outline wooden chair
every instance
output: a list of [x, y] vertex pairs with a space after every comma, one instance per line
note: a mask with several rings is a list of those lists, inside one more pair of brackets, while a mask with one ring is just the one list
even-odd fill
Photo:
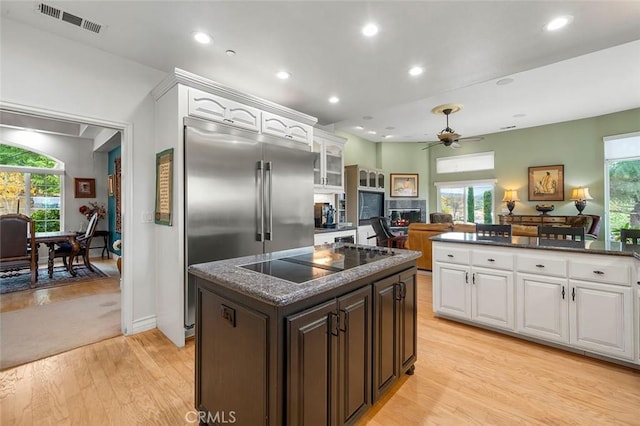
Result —
[[501, 240], [510, 241], [512, 234], [512, 229], [510, 224], [506, 225], [492, 224], [476, 224], [476, 234], [478, 238], [483, 239]]
[[[90, 248], [92, 239], [94, 235], [98, 220], [98, 214], [94, 213], [90, 219], [86, 232], [81, 236], [76, 239], [80, 247], [80, 248], [76, 256], [82, 256], [84, 265], [91, 271], [96, 272], [90, 262]], [[68, 243], [62, 243], [55, 251], [55, 258], [62, 257], [64, 266], [67, 266], [67, 258], [72, 254], [72, 246]], [[69, 259], [69, 262], [73, 263], [74, 259]]]
[[541, 245], [564, 247], [585, 247], [585, 227], [563, 227], [542, 225], [538, 227], [538, 243]]
[[408, 237], [405, 235], [394, 235], [390, 228], [385, 217], [379, 216], [371, 218], [371, 224], [376, 234], [377, 244], [379, 246], [383, 246], [385, 245], [390, 248], [395, 248], [404, 249]]
[[34, 288], [37, 281], [38, 270], [37, 267], [37, 247], [35, 241], [35, 225], [32, 219], [27, 216], [20, 214], [8, 214], [0, 216], [0, 272], [7, 272], [6, 276], [13, 276], [18, 275], [14, 272], [24, 269], [30, 269], [31, 273], [30, 287]]
[[640, 229], [622, 229], [620, 235], [620, 240], [622, 244], [623, 248], [632, 247], [636, 247], [640, 250]]

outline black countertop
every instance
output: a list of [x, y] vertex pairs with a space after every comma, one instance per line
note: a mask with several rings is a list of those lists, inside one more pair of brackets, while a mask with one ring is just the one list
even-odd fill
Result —
[[582, 253], [630, 256], [640, 260], [640, 247], [622, 247], [621, 242], [615, 242], [599, 240], [586, 240], [583, 245], [575, 246], [564, 245], [560, 241], [558, 245], [550, 245], [540, 244], [538, 237], [529, 237], [513, 236], [506, 241], [502, 239], [489, 237], [480, 237], [474, 233], [448, 232], [431, 237], [430, 239], [435, 242], [461, 243], [470, 244], [521, 248], [565, 251]]

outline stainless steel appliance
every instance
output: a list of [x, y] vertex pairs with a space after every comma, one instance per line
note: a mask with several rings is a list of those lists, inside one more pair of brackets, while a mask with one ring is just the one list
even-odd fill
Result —
[[[187, 265], [313, 245], [313, 157], [308, 145], [297, 142], [191, 118], [185, 118], [185, 205], [186, 231], [185, 254]], [[195, 286], [193, 280], [185, 271], [185, 327], [191, 328], [195, 321]]]

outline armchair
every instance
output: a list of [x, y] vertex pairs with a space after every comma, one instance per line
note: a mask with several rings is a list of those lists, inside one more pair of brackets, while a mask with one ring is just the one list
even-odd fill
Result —
[[30, 287], [34, 288], [37, 281], [37, 247], [35, 241], [35, 225], [32, 219], [27, 216], [20, 214], [9, 214], [0, 216], [0, 233], [2, 237], [0, 240], [0, 272], [14, 272], [23, 269], [30, 269], [31, 273]]
[[395, 235], [390, 228], [385, 217], [379, 216], [371, 218], [371, 224], [376, 234], [377, 244], [378, 246], [385, 245], [391, 248], [397, 248], [401, 249], [405, 248], [405, 244], [407, 239], [407, 235]]
[[[82, 256], [84, 265], [91, 271], [96, 272], [90, 262], [90, 255], [89, 251], [98, 220], [98, 213], [94, 213], [91, 217], [86, 231], [82, 236], [75, 238], [80, 247], [76, 256]], [[62, 243], [55, 251], [55, 258], [61, 257], [65, 266], [67, 266], [67, 257], [70, 257], [73, 249], [70, 243]], [[69, 259], [69, 262], [73, 263], [74, 259]]]

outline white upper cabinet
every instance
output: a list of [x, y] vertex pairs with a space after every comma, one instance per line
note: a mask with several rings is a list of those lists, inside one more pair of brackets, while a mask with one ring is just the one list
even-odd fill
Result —
[[313, 136], [313, 127], [303, 123], [268, 112], [263, 112], [261, 129], [263, 133], [278, 136], [297, 141], [306, 143], [311, 145]]
[[318, 129], [314, 129], [313, 147], [314, 159], [314, 183], [316, 192], [323, 192], [340, 193], [344, 192], [344, 147], [346, 139]]
[[189, 97], [188, 114], [192, 116], [224, 123], [251, 130], [260, 131], [260, 110], [228, 99], [193, 88], [189, 88]]
[[385, 173], [381, 170], [360, 168], [358, 171], [359, 177], [359, 189], [363, 190], [384, 191], [385, 185]]

